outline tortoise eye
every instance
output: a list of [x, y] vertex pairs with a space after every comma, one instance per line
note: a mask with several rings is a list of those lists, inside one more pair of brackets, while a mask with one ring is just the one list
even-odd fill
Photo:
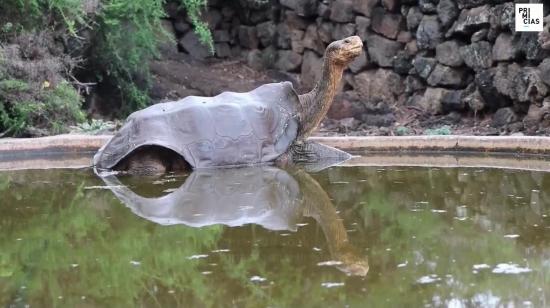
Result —
[[345, 43], [350, 43], [350, 40], [349, 39], [345, 39], [344, 42]]

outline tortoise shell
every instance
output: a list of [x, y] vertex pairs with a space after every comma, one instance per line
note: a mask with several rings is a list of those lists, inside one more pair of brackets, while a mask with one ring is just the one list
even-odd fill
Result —
[[213, 97], [190, 96], [175, 102], [159, 103], [131, 114], [124, 125], [107, 144], [102, 147], [94, 157], [94, 165], [99, 168], [111, 169], [128, 155], [140, 147], [153, 145], [168, 148], [178, 153], [194, 168], [205, 168], [221, 166], [234, 166], [255, 164], [273, 161], [288, 149], [297, 136], [299, 125], [298, 118], [299, 98], [290, 82], [266, 84], [246, 93], [225, 92]]
[[141, 196], [128, 187], [122, 184], [115, 175], [110, 174], [102, 178], [109, 189], [135, 214], [146, 219], [162, 225], [182, 224], [194, 227], [201, 227], [218, 224], [222, 224], [230, 226], [240, 226], [252, 223], [261, 225], [270, 230], [287, 230], [296, 231], [302, 202], [300, 187], [295, 178], [283, 170], [269, 166], [253, 166], [255, 167], [235, 168], [201, 169], [193, 172], [178, 189], [165, 195], [154, 198]]

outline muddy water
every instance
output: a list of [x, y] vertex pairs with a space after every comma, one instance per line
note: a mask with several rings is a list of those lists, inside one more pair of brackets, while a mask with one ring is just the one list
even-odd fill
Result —
[[504, 305], [544, 307], [550, 304], [550, 173], [527, 171], [467, 168], [335, 167], [316, 174], [270, 168], [196, 172], [190, 175], [140, 179], [110, 176], [100, 179], [89, 170], [13, 171], [0, 173], [0, 306], [31, 307], [67, 306], [71, 307], [94, 306], [119, 307], [131, 306], [196, 307], [224, 306], [247, 307], [339, 307], [500, 306]]

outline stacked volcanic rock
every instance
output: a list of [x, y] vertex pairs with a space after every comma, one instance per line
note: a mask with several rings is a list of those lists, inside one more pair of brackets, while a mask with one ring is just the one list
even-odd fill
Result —
[[[387, 126], [397, 125], [395, 110], [408, 108], [432, 115], [450, 114], [459, 119], [463, 114], [491, 115], [490, 125], [509, 132], [522, 131], [532, 134], [550, 133], [550, 35], [514, 31], [514, 2], [502, 0], [274, 0], [241, 0], [225, 4], [221, 1], [211, 1], [207, 16], [214, 35], [216, 58], [243, 56], [249, 65], [258, 69], [273, 68], [298, 77], [303, 89], [311, 88], [319, 76], [325, 48], [331, 41], [358, 34], [365, 42], [365, 53], [353, 62], [344, 77], [343, 92], [337, 98], [328, 116], [334, 119], [355, 118], [350, 125]], [[199, 58], [208, 57], [208, 52], [200, 45], [185, 19], [175, 19], [174, 26], [179, 36], [181, 49]], [[545, 5], [545, 20], [550, 20], [550, 5]]]

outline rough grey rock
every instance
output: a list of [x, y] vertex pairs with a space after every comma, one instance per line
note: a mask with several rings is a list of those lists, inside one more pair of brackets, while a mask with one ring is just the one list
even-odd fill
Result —
[[539, 102], [543, 100], [549, 92], [549, 89], [546, 85], [542, 80], [539, 72], [537, 68], [531, 67], [523, 67], [519, 74], [514, 81], [515, 81], [516, 88], [515, 86], [518, 101], [526, 103]]
[[330, 20], [337, 22], [348, 23], [354, 21], [355, 17], [353, 13], [353, 0], [338, 0], [332, 2], [330, 16]]
[[394, 71], [405, 76], [413, 67], [411, 59], [413, 57], [410, 55], [405, 51], [399, 51], [395, 57], [394, 55], [393, 63]]
[[538, 38], [537, 40], [543, 50], [550, 50], [550, 14], [548, 14], [544, 19], [545, 27], [544, 25], [543, 31], [538, 34]]
[[416, 101], [417, 105], [424, 110], [432, 114], [441, 114], [443, 111], [442, 103], [443, 97], [450, 91], [443, 88], [434, 88], [428, 87], [423, 95], [420, 100]]
[[472, 34], [471, 39], [471, 43], [478, 42], [489, 39], [488, 38], [489, 33], [489, 29], [485, 28], [484, 28]]
[[493, 80], [493, 84], [499, 94], [503, 95], [513, 100], [517, 100], [516, 87], [515, 80], [520, 73], [522, 68], [516, 63], [508, 64], [501, 63], [497, 66]]
[[333, 40], [338, 40], [354, 35], [356, 31], [356, 28], [355, 24], [351, 23], [339, 23], [334, 27], [334, 31], [332, 32], [332, 36]]
[[224, 20], [227, 21], [228, 21], [232, 20], [235, 15], [235, 11], [233, 7], [227, 6], [223, 6], [221, 10], [222, 15]]
[[265, 8], [267, 9], [260, 10], [256, 10], [252, 11], [247, 17], [249, 18], [243, 18], [243, 20], [247, 23], [253, 24], [257, 24], [266, 21], [270, 18], [272, 10]]
[[410, 32], [406, 31], [400, 31], [397, 36], [396, 40], [399, 42], [404, 43], [408, 43], [413, 40], [413, 36]]
[[542, 123], [550, 114], [550, 100], [546, 102], [541, 106], [536, 105], [538, 104], [531, 104], [526, 115], [523, 119], [523, 123], [525, 127], [529, 133], [533, 133], [541, 126], [548, 127], [547, 123]]
[[470, 8], [477, 7], [490, 3], [500, 3], [508, 1], [506, 0], [457, 0], [457, 4], [459, 5], [459, 8]]
[[382, 127], [391, 127], [396, 120], [395, 117], [396, 116], [391, 113], [383, 114], [374, 114], [366, 112], [367, 113], [362, 114], [361, 119], [365, 124], [369, 126]]
[[316, 81], [320, 78], [323, 62], [322, 58], [318, 56], [315, 52], [307, 50], [304, 53], [302, 65], [301, 70], [301, 74], [300, 78], [302, 86], [305, 88], [310, 89], [314, 86]]
[[515, 60], [517, 57], [519, 52], [516, 47], [513, 43], [513, 36], [510, 34], [502, 32], [497, 38], [493, 47], [492, 54], [493, 60], [498, 61], [508, 61]]
[[455, 111], [462, 111], [466, 108], [466, 104], [462, 99], [462, 97], [463, 91], [457, 91], [449, 91], [445, 93], [444, 94], [441, 101], [442, 108], [442, 112], [446, 114]]
[[261, 23], [256, 26], [257, 32], [257, 36], [259, 39], [261, 44], [265, 47], [266, 47], [272, 44], [273, 40], [274, 37], [277, 30], [277, 25], [272, 21], [267, 21], [262, 23]]
[[376, 63], [379, 67], [393, 67], [393, 58], [399, 51], [403, 49], [403, 44], [385, 38], [376, 34], [368, 35], [366, 40], [369, 56], [372, 62]]
[[476, 7], [469, 10], [462, 10], [457, 20], [451, 29], [451, 33], [456, 33], [470, 35], [480, 29], [486, 27], [490, 27], [491, 15], [491, 10], [489, 5], [483, 5], [485, 6]]
[[284, 49], [289, 49], [291, 45], [290, 29], [288, 25], [285, 23], [280, 23], [277, 25], [276, 36], [276, 43], [277, 47]]
[[285, 12], [284, 16], [284, 20], [287, 25], [288, 25], [290, 29], [295, 30], [293, 29], [304, 30], [307, 28], [308, 22], [307, 20], [299, 16], [293, 11], [290, 11], [290, 10]]
[[190, 54], [193, 58], [200, 59], [204, 59], [211, 56], [209, 49], [205, 45], [200, 42], [198, 36], [192, 31], [188, 31], [184, 36], [184, 37], [180, 39], [179, 44], [182, 48]]
[[297, 69], [301, 65], [302, 61], [302, 56], [299, 54], [293, 51], [289, 50], [279, 50], [278, 53], [277, 61], [275, 63], [275, 68], [285, 71], [293, 71]]
[[437, 0], [418, 0], [418, 5], [421, 11], [426, 14], [432, 14], [436, 12], [437, 10]]
[[365, 100], [367, 102], [377, 102], [382, 101], [388, 103], [392, 103], [396, 101], [398, 96], [403, 93], [403, 81], [401, 77], [393, 71], [386, 69], [380, 69], [376, 70], [372, 70], [366, 71], [355, 76], [355, 80], [357, 88], [356, 89]]
[[409, 55], [414, 56], [419, 52], [417, 45], [417, 43], [416, 39], [413, 39], [405, 45], [405, 50]]
[[225, 42], [230, 42], [231, 40], [231, 38], [229, 32], [226, 30], [217, 30], [213, 31], [213, 38], [214, 42], [220, 42], [218, 43]]
[[218, 29], [223, 19], [223, 17], [220, 11], [219, 10], [211, 9], [213, 10], [209, 10], [208, 14], [206, 17], [206, 22], [207, 22], [210, 29]]
[[460, 12], [454, 0], [440, 0], [437, 6], [437, 13], [443, 27], [446, 28], [452, 25], [453, 23], [456, 19]]
[[458, 67], [464, 64], [464, 61], [461, 56], [459, 50], [461, 46], [456, 40], [450, 40], [452, 41], [447, 41], [437, 45], [436, 50], [436, 58], [439, 63], [449, 66], [454, 67]]
[[319, 36], [316, 25], [312, 24], [307, 27], [303, 41], [304, 47], [313, 50], [319, 54], [319, 55], [323, 55], [324, 53], [325, 47]]
[[369, 17], [372, 15], [372, 11], [375, 6], [379, 3], [379, 0], [353, 0], [353, 10], [365, 16]]
[[[483, 98], [483, 108], [493, 111], [501, 107], [511, 105], [511, 100], [500, 93], [496, 87], [494, 81], [495, 76], [497, 68], [490, 68], [492, 69], [483, 70], [477, 73], [475, 77], [475, 85], [477, 86], [476, 90]], [[474, 101], [469, 103], [470, 105], [477, 103]], [[476, 109], [471, 106], [472, 110], [482, 110], [480, 109]], [[475, 95], [472, 99], [478, 99]]]
[[550, 57], [550, 50], [543, 49], [541, 45], [538, 41], [538, 34], [535, 32], [518, 32], [519, 36], [520, 37], [516, 36], [514, 42], [519, 50], [523, 53], [528, 60], [542, 61], [546, 58]]
[[441, 31], [441, 24], [436, 16], [425, 15], [419, 25], [416, 33], [417, 43], [419, 49], [434, 49], [438, 44], [442, 42], [443, 38], [443, 34]]
[[514, 30], [515, 15], [515, 11], [514, 2], [504, 3], [506, 4], [497, 5], [492, 8], [491, 28], [495, 29], [504, 30]]
[[240, 26], [239, 27], [239, 33], [238, 31], [239, 42], [241, 46], [250, 49], [255, 49], [257, 48], [259, 44], [259, 40], [258, 40], [256, 28], [251, 26], [246, 26], [242, 25]]
[[331, 13], [331, 9], [330, 8], [327, 4], [323, 3], [320, 3], [318, 7], [317, 15], [322, 18], [325, 19], [329, 19]]
[[355, 20], [356, 28], [357, 35], [362, 38], [366, 38], [368, 29], [371, 25], [371, 19], [367, 17], [361, 16], [358, 15]]
[[392, 39], [396, 39], [401, 27], [403, 20], [402, 16], [398, 14], [392, 14], [386, 13], [384, 9], [380, 8], [375, 8], [373, 12], [372, 21], [371, 26], [373, 31], [378, 33], [388, 38]]
[[492, 47], [490, 43], [485, 41], [480, 41], [482, 42], [477, 42], [461, 47], [459, 52], [465, 63], [468, 67], [472, 68], [475, 72], [491, 67], [493, 63], [492, 56]]
[[350, 69], [353, 73], [357, 73], [363, 70], [369, 63], [368, 54], [365, 50], [365, 52], [361, 53], [356, 59], [349, 64]]
[[545, 82], [549, 87], [550, 85], [550, 58], [548, 58], [541, 62], [542, 63], [538, 66], [540, 73], [540, 77], [544, 83]]
[[467, 80], [467, 73], [462, 69], [452, 68], [438, 63], [432, 72], [427, 79], [427, 83], [431, 86], [443, 86], [455, 88], [465, 87]]
[[420, 57], [416, 57], [413, 62], [413, 65], [420, 78], [426, 79], [428, 78], [433, 70], [437, 64], [437, 60], [430, 58]]
[[399, 0], [381, 0], [381, 3], [383, 7], [387, 10], [391, 12], [396, 11], [399, 7]]
[[313, 16], [317, 13], [317, 7], [319, 2], [316, 0], [279, 0], [282, 5], [287, 7], [295, 11], [297, 15], [306, 17]]
[[221, 58], [227, 58], [232, 56], [231, 48], [230, 47], [228, 43], [224, 42], [222, 43], [215, 43], [214, 48], [216, 57]]
[[491, 126], [496, 127], [501, 127], [506, 125], [517, 121], [518, 120], [518, 116], [517, 115], [512, 108], [508, 107], [504, 107], [506, 108], [501, 108], [497, 110], [493, 116]]
[[410, 8], [407, 14], [406, 19], [407, 23], [407, 27], [409, 31], [413, 31], [416, 30], [420, 23], [424, 15], [422, 13], [419, 9], [419, 8], [415, 6]]
[[472, 92], [466, 95], [462, 98], [462, 102], [470, 108], [470, 110], [474, 111], [476, 113], [485, 109], [486, 105], [485, 101], [483, 97], [477, 88], [475, 88]]
[[265, 67], [262, 57], [262, 52], [257, 49], [253, 49], [255, 50], [250, 50], [246, 55], [246, 57], [247, 65], [254, 69], [259, 70], [263, 70]]
[[173, 24], [175, 31], [179, 33], [179, 34], [183, 34], [187, 32], [191, 27], [185, 20], [181, 19], [176, 19]]
[[322, 22], [318, 27], [318, 33], [317, 31], [318, 36], [321, 40], [323, 42], [328, 44], [328, 43], [332, 42], [332, 34], [334, 31], [334, 27], [333, 23], [329, 22]]
[[404, 84], [405, 86], [405, 93], [410, 95], [411, 94], [421, 90], [424, 90], [426, 87], [422, 81], [418, 78], [410, 75], [405, 78]]
[[291, 38], [291, 49], [295, 52], [299, 53], [303, 53], [305, 46], [304, 48], [303, 40], [305, 32], [301, 30], [291, 30], [290, 36]]
[[332, 104], [327, 114], [327, 118], [339, 120], [343, 119], [356, 117], [358, 120], [360, 117], [360, 115], [364, 113], [365, 109], [364, 105], [360, 101], [358, 93], [354, 91], [345, 91], [336, 95]]

